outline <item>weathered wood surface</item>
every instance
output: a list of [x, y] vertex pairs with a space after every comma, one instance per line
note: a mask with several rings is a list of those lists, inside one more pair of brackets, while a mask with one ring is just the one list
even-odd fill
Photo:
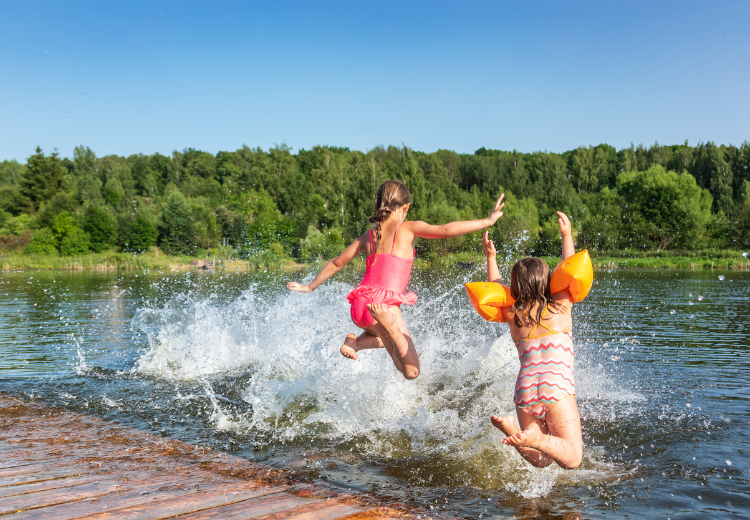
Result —
[[0, 514], [13, 519], [149, 519], [176, 518], [182, 520], [232, 519], [297, 520], [362, 520], [394, 518], [411, 519], [433, 517], [424, 511], [407, 510], [404, 506], [383, 504], [372, 498], [349, 493], [323, 484], [301, 484], [286, 472], [257, 464], [219, 452], [160, 437], [99, 419], [56, 409], [0, 395]]

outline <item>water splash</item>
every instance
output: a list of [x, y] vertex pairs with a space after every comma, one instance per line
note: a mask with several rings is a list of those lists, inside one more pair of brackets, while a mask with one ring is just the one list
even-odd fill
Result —
[[77, 361], [74, 366], [76, 374], [80, 376], [85, 374], [90, 371], [90, 367], [87, 365], [81, 343], [75, 335], [71, 334], [71, 338], [74, 342], [76, 346]]
[[[210, 421], [216, 431], [232, 431], [288, 445], [313, 446], [323, 451], [340, 450], [365, 460], [396, 459], [412, 481], [419, 484], [503, 488], [527, 497], [547, 494], [563, 471], [555, 467], [542, 470], [530, 467], [512, 449], [501, 444], [502, 434], [489, 423], [489, 415], [516, 414], [512, 398], [520, 361], [506, 328], [479, 320], [466, 300], [463, 285], [452, 279], [447, 285], [434, 284], [417, 289], [422, 302], [402, 309], [420, 355], [421, 375], [416, 381], [407, 381], [397, 372], [384, 349], [363, 351], [356, 362], [339, 355], [339, 346], [347, 333], [357, 331], [351, 322], [345, 296], [352, 286], [332, 281], [311, 294], [262, 292], [256, 285], [230, 300], [189, 290], [159, 306], [141, 307], [132, 323], [146, 335], [148, 346], [132, 370], [132, 374], [201, 385], [210, 403]], [[590, 363], [585, 355], [576, 360], [576, 371], [583, 367], [579, 397], [602, 396], [611, 402], [639, 398], [612, 383], [612, 378], [602, 373], [601, 364]], [[610, 471], [594, 450], [588, 450], [584, 466], [588, 472]], [[231, 390], [233, 399], [220, 394]]]

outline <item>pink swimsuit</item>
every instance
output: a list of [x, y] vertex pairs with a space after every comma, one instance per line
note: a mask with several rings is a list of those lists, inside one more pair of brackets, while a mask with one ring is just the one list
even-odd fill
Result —
[[417, 300], [417, 295], [412, 292], [405, 293], [414, 259], [407, 259], [398, 257], [393, 254], [393, 250], [400, 225], [400, 223], [395, 234], [391, 254], [376, 254], [373, 246], [371, 229], [368, 232], [372, 253], [366, 260], [366, 270], [365, 275], [360, 285], [348, 294], [347, 298], [351, 306], [351, 316], [354, 323], [359, 327], [364, 329], [370, 327], [375, 321], [367, 308], [367, 304], [380, 303], [392, 306], [397, 306], [403, 304], [413, 305]]

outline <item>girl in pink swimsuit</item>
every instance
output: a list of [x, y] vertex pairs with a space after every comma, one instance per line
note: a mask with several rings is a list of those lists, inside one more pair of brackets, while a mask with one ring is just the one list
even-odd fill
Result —
[[[505, 322], [509, 325], [511, 336], [516, 345], [521, 365], [515, 388], [514, 400], [520, 428], [516, 425], [513, 416], [491, 417], [491, 423], [507, 435], [504, 443], [515, 447], [521, 455], [534, 466], [545, 467], [555, 462], [563, 468], [572, 469], [580, 466], [582, 455], [582, 437], [579, 412], [575, 398], [575, 382], [573, 374], [574, 353], [572, 339], [572, 297], [568, 289], [551, 295], [549, 288], [550, 270], [546, 263], [537, 258], [528, 257], [518, 261], [511, 270], [511, 294], [516, 301], [513, 306], [503, 308]], [[487, 260], [488, 282], [500, 282], [501, 278], [497, 267], [495, 247], [485, 233], [483, 240]], [[563, 238], [562, 251], [563, 260], [575, 254], [569, 219], [558, 211], [560, 230]]]
[[365, 331], [358, 336], [352, 333], [347, 335], [340, 351], [343, 356], [356, 360], [360, 350], [379, 348], [385, 348], [396, 367], [407, 380], [417, 378], [420, 370], [418, 354], [400, 311], [400, 304], [413, 305], [417, 299], [416, 293], [406, 291], [415, 254], [414, 243], [417, 237], [429, 239], [450, 238], [480, 230], [492, 226], [502, 214], [504, 194], [499, 197], [487, 218], [468, 221], [454, 222], [442, 225], [431, 225], [421, 221], [404, 221], [411, 203], [409, 190], [401, 181], [390, 180], [383, 183], [377, 192], [374, 215], [368, 220], [376, 226], [358, 238], [338, 256], [327, 263], [310, 285], [302, 285], [296, 282], [288, 282], [287, 287], [292, 291], [311, 292], [349, 263], [357, 254], [364, 253], [366, 257], [366, 271], [362, 283], [346, 296], [351, 305], [351, 316], [354, 323]]

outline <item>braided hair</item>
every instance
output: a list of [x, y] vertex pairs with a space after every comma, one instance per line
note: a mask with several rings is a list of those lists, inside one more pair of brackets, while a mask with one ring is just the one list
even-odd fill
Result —
[[[527, 257], [516, 262], [511, 271], [511, 295], [516, 300], [512, 307], [515, 314], [514, 322], [517, 327], [522, 326], [518, 316], [518, 311], [525, 311], [530, 322], [534, 325], [538, 325], [541, 321], [545, 310], [550, 303], [555, 308], [550, 292], [550, 273], [549, 266], [539, 258]], [[538, 304], [536, 316], [532, 316], [531, 311]]]
[[381, 235], [381, 223], [385, 221], [390, 217], [391, 213], [400, 207], [411, 202], [410, 197], [410, 192], [405, 184], [397, 180], [389, 180], [382, 183], [377, 192], [374, 209], [374, 214], [368, 219], [370, 223], [375, 223], [375, 233], [377, 244], [375, 253], [379, 250]]

